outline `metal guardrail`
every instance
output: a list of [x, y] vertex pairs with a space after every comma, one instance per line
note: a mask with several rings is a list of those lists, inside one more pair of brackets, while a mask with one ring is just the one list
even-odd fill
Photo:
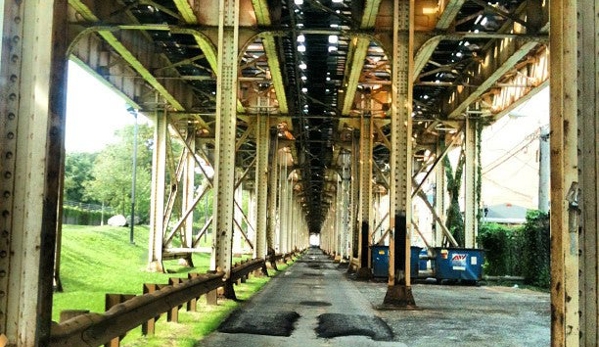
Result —
[[245, 278], [251, 273], [260, 269], [266, 270], [265, 260], [261, 259], [254, 259], [240, 263], [232, 268], [230, 276], [227, 280], [223, 279], [225, 274], [221, 272], [190, 276], [189, 278], [144, 295], [136, 296], [124, 302], [115, 305], [102, 314], [98, 313], [87, 313], [76, 316], [52, 327], [49, 347], [70, 346], [82, 346], [95, 347], [108, 343], [115, 338], [125, 335], [129, 331], [153, 319], [163, 313], [171, 311], [187, 303], [194, 302], [198, 297], [215, 291], [219, 288], [225, 287], [225, 297], [229, 288], [232, 292], [234, 283]]

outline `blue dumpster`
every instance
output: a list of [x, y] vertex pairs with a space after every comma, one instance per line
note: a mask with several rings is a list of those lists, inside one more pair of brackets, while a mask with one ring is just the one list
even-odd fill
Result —
[[388, 277], [389, 267], [389, 247], [381, 245], [371, 245], [372, 259], [372, 271], [374, 277]]
[[453, 248], [435, 248], [436, 253], [435, 260], [435, 278], [438, 280], [442, 280], [446, 279], [455, 280], [478, 281], [482, 278], [483, 250], [479, 249]]
[[417, 278], [419, 274], [420, 253], [422, 249], [421, 247], [413, 246], [411, 246], [410, 263], [410, 277], [413, 278]]
[[[371, 245], [372, 265], [372, 272], [374, 277], [388, 277], [389, 267], [389, 247], [382, 245]], [[412, 246], [411, 249], [410, 265], [411, 277], [417, 277], [418, 275], [419, 256], [421, 249], [420, 247]]]

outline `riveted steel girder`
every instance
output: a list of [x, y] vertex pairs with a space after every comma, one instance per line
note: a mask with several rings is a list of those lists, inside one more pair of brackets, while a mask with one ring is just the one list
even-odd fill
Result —
[[447, 30], [453, 24], [456, 17], [466, 0], [449, 0], [444, 2], [445, 6], [444, 8], [440, 9], [441, 14], [440, 15], [436, 25], [436, 29], [441, 30]]
[[266, 217], [268, 214], [268, 174], [269, 170], [268, 159], [268, 152], [270, 136], [269, 135], [269, 117], [259, 115], [256, 121], [256, 197], [257, 201], [256, 206], [256, 245], [254, 255], [257, 259], [266, 257], [266, 231], [268, 227], [266, 224]]
[[238, 54], [239, 26], [239, 0], [226, 0], [220, 2], [219, 19], [218, 52], [218, 72], [216, 118], [216, 163], [214, 181], [215, 194], [214, 227], [215, 246], [213, 250], [214, 259], [213, 268], [225, 272], [226, 276], [230, 275], [232, 256], [232, 241], [234, 202], [236, 121]]
[[389, 267], [388, 290], [383, 304], [399, 307], [410, 307], [415, 305], [410, 283], [410, 234], [409, 230], [411, 226], [412, 154], [412, 121], [411, 112], [412, 106], [413, 40], [413, 29], [414, 4], [413, 0], [394, 0], [392, 76], [392, 85], [391, 128], [390, 179], [389, 200], [390, 204], [389, 213], [390, 217], [389, 230]]
[[[597, 271], [599, 267], [599, 205], [599, 149], [597, 145], [599, 134], [599, 82], [597, 78], [599, 74], [599, 64], [596, 59], [596, 55], [599, 48], [599, 9], [593, 1], [578, 3], [579, 8], [578, 17], [570, 17], [570, 13], [566, 18], [572, 19], [576, 18], [578, 23], [578, 52], [596, 52], [592, 54], [579, 54], [577, 62], [579, 72], [577, 85], [579, 90], [577, 106], [578, 120], [578, 131], [580, 135], [578, 161], [581, 169], [579, 176], [581, 192], [580, 205], [582, 211], [581, 215], [580, 248], [580, 282], [579, 286], [580, 302], [580, 346], [592, 346], [599, 341], [599, 275]], [[572, 292], [573, 288], [566, 288], [567, 292]]]
[[450, 98], [448, 103], [443, 104], [444, 110], [449, 118], [456, 118], [460, 117], [466, 112], [467, 108], [475, 102], [503, 76], [510, 70], [537, 46], [538, 42], [521, 42], [517, 40], [506, 38], [495, 43], [495, 48], [489, 50], [487, 54], [483, 56], [478, 65], [464, 72], [471, 76], [466, 79], [466, 82], [479, 86], [473, 90], [465, 88], [460, 91], [456, 90]]
[[[352, 107], [358, 84], [364, 64], [364, 60], [366, 56], [371, 39], [369, 36], [358, 35], [350, 45], [346, 67], [346, 71], [350, 71], [344, 82], [344, 95], [342, 110], [342, 115], [349, 115]], [[374, 26], [379, 9], [381, 0], [367, 0], [364, 5], [364, 11], [360, 23], [360, 29], [368, 29]]]
[[[570, 0], [551, 3], [551, 24], [552, 32], [550, 38], [551, 63], [550, 72], [552, 81], [550, 85], [551, 183], [551, 288], [552, 308], [551, 331], [552, 346], [559, 347], [580, 346], [580, 294], [579, 243], [580, 223], [579, 196], [580, 192], [577, 131], [578, 131], [577, 114], [589, 106], [579, 104], [579, 77], [585, 71], [581, 71], [577, 59], [578, 29], [577, 10]], [[596, 91], [592, 91], [593, 101], [596, 97]], [[585, 72], [594, 74], [594, 71]]]
[[[156, 91], [162, 96], [167, 103], [171, 105], [172, 110], [179, 111], [192, 109], [194, 103], [193, 90], [181, 79], [171, 75], [157, 76], [152, 72], [158, 67], [171, 65], [165, 57], [154, 54], [146, 49], [151, 45], [141, 31], [146, 30], [171, 30], [170, 27], [162, 25], [153, 27], [145, 26], [126, 28], [113, 28], [109, 26], [86, 29], [76, 37], [71, 51], [81, 60], [87, 63], [93, 55], [101, 56], [101, 45], [91, 39], [81, 37], [96, 33], [106, 41], [119, 56]], [[118, 8], [117, 3], [111, 4], [107, 1], [98, 4], [93, 0], [70, 0], [69, 4], [81, 18], [91, 23], [101, 22], [109, 8]], [[180, 34], [188, 34], [193, 36], [204, 53], [212, 68], [216, 71], [216, 51], [207, 39], [199, 32], [192, 29], [182, 28], [175, 28], [172, 32]], [[133, 77], [129, 82], [118, 81], [123, 79], [119, 73], [130, 75], [127, 67], [120, 67], [115, 77], [100, 78], [101, 81], [117, 81], [114, 86], [120, 89], [121, 85], [126, 86], [135, 82]], [[138, 97], [142, 94], [139, 88], [133, 88], [133, 92], [124, 93], [134, 106], [143, 109], [142, 105], [138, 105]], [[116, 59], [108, 59], [111, 60], [103, 63], [107, 65], [117, 63]], [[91, 48], [96, 50], [91, 55], [85, 50]], [[207, 124], [202, 119], [202, 126], [207, 128]], [[80, 44], [84, 45], [82, 48], [76, 47]], [[99, 77], [99, 73], [94, 73], [95, 77]], [[94, 64], [89, 64], [91, 68], [98, 63]], [[123, 29], [116, 33], [115, 29]], [[129, 86], [126, 90], [132, 90]], [[167, 78], [162, 81], [161, 77]]]
[[152, 163], [151, 199], [152, 203], [150, 207], [150, 236], [148, 256], [148, 270], [153, 271], [160, 272], [164, 271], [163, 262], [163, 240], [165, 201], [165, 189], [167, 154], [167, 144], [168, 114], [156, 111], [153, 115], [154, 127], [154, 147]]
[[360, 217], [359, 222], [360, 228], [358, 239], [358, 245], [359, 249], [358, 254], [361, 268], [368, 268], [368, 254], [369, 250], [368, 246], [370, 229], [372, 229], [372, 218], [373, 220], [372, 202], [373, 198], [372, 193], [373, 189], [372, 178], [372, 165], [373, 161], [372, 154], [372, 145], [373, 141], [372, 132], [372, 125], [373, 119], [370, 117], [362, 117], [360, 133], [360, 188], [359, 192], [360, 212]]
[[[285, 90], [283, 83], [283, 79], [275, 41], [272, 33], [268, 32], [261, 35], [265, 52], [268, 58], [269, 70], [270, 70], [272, 82], [277, 96], [280, 112], [284, 114], [288, 112], [287, 100]], [[263, 0], [252, 0], [254, 11], [256, 16], [256, 20], [259, 25], [266, 26], [270, 26], [271, 24], [270, 12], [268, 6], [267, 1]]]
[[478, 128], [481, 120], [480, 117], [468, 117], [466, 120], [465, 131], [465, 154], [466, 158], [465, 163], [465, 179], [464, 183], [465, 193], [465, 211], [464, 216], [465, 248], [476, 248], [477, 245], [479, 204], [477, 192], [476, 194], [477, 180], [481, 179], [477, 172], [479, 152], [480, 148], [479, 143], [479, 133]]
[[0, 170], [2, 174], [0, 185], [2, 191], [0, 224], [0, 334], [5, 346], [44, 346], [49, 344], [51, 321], [55, 242], [58, 226], [59, 195], [61, 182], [66, 102], [66, 41], [66, 1], [27, 2], [8, 1], [2, 2], [3, 32], [1, 45], [0, 78], [3, 82], [0, 91]]

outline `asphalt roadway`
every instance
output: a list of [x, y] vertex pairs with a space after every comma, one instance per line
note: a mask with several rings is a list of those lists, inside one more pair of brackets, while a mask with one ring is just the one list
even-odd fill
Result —
[[197, 342], [196, 346], [231, 347], [271, 346], [308, 347], [314, 346], [443, 347], [449, 346], [478, 347], [484, 346], [503, 347], [527, 346], [542, 347], [550, 345], [550, 307], [548, 294], [518, 288], [494, 286], [472, 286], [421, 284], [413, 284], [413, 292], [418, 308], [414, 310], [379, 310], [387, 288], [386, 283], [356, 281], [349, 278], [345, 267], [334, 263], [317, 249], [311, 249], [291, 266], [272, 280], [258, 293], [236, 311], [219, 327], [218, 331]]

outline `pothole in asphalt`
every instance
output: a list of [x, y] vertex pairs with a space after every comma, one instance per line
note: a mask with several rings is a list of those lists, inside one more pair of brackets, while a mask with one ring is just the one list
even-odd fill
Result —
[[343, 336], [367, 336], [377, 341], [390, 341], [394, 338], [391, 328], [380, 318], [375, 316], [355, 315], [332, 313], [323, 314], [318, 317], [319, 321], [316, 331], [319, 338], [331, 338]]
[[329, 302], [321, 301], [303, 301], [299, 303], [304, 306], [309, 306], [320, 307], [329, 306], [333, 305]]
[[294, 329], [294, 325], [301, 315], [294, 311], [286, 311], [269, 314], [244, 313], [243, 311], [237, 310], [232, 314], [219, 326], [218, 331], [226, 333], [242, 333], [259, 335], [278, 336], [290, 336]]

